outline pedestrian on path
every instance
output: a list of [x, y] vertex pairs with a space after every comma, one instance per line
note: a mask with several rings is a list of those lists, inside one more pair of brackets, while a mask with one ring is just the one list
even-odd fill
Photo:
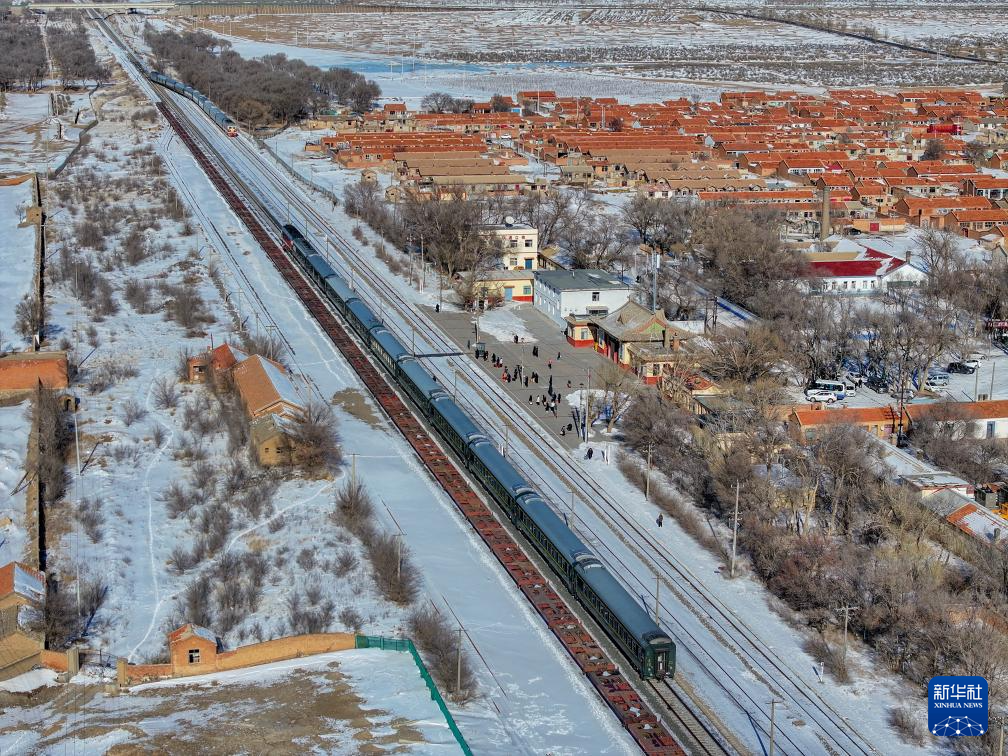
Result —
[[541, 398], [538, 396], [536, 396], [535, 401], [535, 402], [538, 407], [541, 403]]
[[467, 339], [467, 346], [466, 348], [468, 352], [471, 348], [471, 340]]
[[548, 360], [547, 363], [548, 369], [552, 370], [552, 360]]
[[517, 344], [519, 343], [519, 339], [517, 334], [515, 334], [514, 337], [514, 343]]
[[564, 437], [566, 433], [566, 429], [565, 426], [561, 426], [560, 432], [560, 436], [563, 437]]
[[589, 460], [593, 459], [592, 458], [594, 453], [592, 448], [589, 447], [587, 451], [586, 458]]
[[531, 393], [529, 396], [528, 402], [529, 400], [529, 404], [530, 406], [533, 402], [533, 397]]
[[532, 352], [533, 357], [538, 357], [538, 345], [533, 345]]
[[527, 387], [529, 386], [529, 378], [530, 377], [526, 376], [524, 378], [524, 386]]
[[656, 520], [657, 525], [660, 529], [663, 525], [663, 514], [661, 513], [660, 512]]
[[558, 352], [556, 360], [559, 361], [561, 360], [561, 354], [562, 353]]

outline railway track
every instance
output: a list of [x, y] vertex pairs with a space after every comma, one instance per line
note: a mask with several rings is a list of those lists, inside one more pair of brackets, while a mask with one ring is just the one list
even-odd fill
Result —
[[[496, 518], [459, 469], [437, 443], [387, 379], [279, 245], [274, 235], [259, 220], [264, 217], [279, 228], [277, 217], [253, 197], [240, 193], [226, 176], [226, 167], [210, 158], [198, 141], [199, 130], [187, 128], [180, 117], [181, 110], [167, 97], [157, 102], [159, 110], [188, 148], [215, 187], [249, 231], [295, 294], [361, 379], [374, 398], [505, 569], [644, 752], [658, 756], [671, 756], [685, 753], [576, 616]], [[103, 23], [114, 43], [122, 44], [111, 30]]]

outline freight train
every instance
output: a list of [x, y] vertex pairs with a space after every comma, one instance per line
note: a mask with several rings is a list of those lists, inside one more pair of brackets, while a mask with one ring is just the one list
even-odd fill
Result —
[[435, 428], [445, 442], [545, 560], [550, 568], [625, 654], [641, 677], [649, 680], [674, 675], [676, 645], [635, 599], [624, 589], [601, 562], [513, 466], [436, 379], [391, 332], [295, 226], [285, 225], [282, 230], [283, 244], [333, 305]]
[[149, 70], [146, 75], [152, 81], [194, 101], [229, 137], [236, 137], [238, 133], [235, 123], [228, 115], [221, 110], [207, 97], [193, 88], [154, 70]]

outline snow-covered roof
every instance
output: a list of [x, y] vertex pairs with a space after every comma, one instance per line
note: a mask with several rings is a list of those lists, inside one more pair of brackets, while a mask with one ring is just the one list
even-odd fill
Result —
[[280, 398], [288, 403], [300, 406], [302, 401], [295, 388], [293, 383], [285, 372], [280, 369], [273, 363], [267, 360], [260, 358], [262, 366], [267, 376], [277, 392]]
[[37, 573], [33, 574], [16, 562], [14, 565], [14, 591], [19, 594], [34, 601], [43, 601], [45, 594], [44, 579]]

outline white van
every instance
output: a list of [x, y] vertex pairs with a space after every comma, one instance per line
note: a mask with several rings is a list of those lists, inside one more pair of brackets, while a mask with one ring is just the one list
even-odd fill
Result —
[[831, 392], [840, 400], [844, 399], [848, 395], [854, 393], [844, 382], [830, 379], [816, 379], [813, 385], [814, 389]]

